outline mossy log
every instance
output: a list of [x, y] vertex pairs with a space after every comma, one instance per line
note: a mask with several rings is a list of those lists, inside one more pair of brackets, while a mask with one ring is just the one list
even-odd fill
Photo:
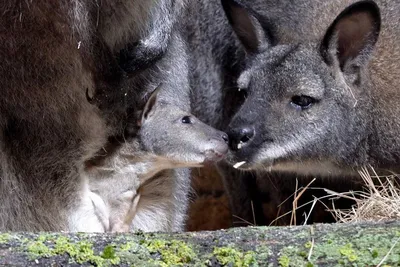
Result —
[[239, 228], [210, 232], [199, 232], [170, 234], [160, 233], [97, 234], [37, 233], [6, 233], [0, 234], [0, 266], [92, 266], [231, 266], [378, 266], [400, 266], [400, 221], [381, 224], [346, 224], [318, 225], [298, 227], [255, 227]]

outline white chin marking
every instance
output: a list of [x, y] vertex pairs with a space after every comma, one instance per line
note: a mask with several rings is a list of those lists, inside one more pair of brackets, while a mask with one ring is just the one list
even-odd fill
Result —
[[357, 173], [353, 169], [341, 166], [338, 166], [330, 162], [326, 161], [305, 161], [301, 162], [293, 162], [279, 163], [273, 166], [271, 170], [278, 171], [286, 171], [293, 172], [304, 175], [317, 175], [323, 177], [348, 176], [350, 175], [354, 175]]
[[256, 157], [262, 161], [264, 161], [264, 159], [278, 159], [284, 157], [291, 151], [295, 150], [293, 144], [289, 144], [285, 146], [285, 147], [273, 145], [271, 146], [267, 149], [261, 151]]
[[236, 169], [237, 169], [246, 163], [246, 161], [241, 161], [243, 162], [239, 162], [232, 166]]
[[243, 142], [241, 141], [240, 141], [237, 146], [237, 149], [240, 150], [243, 146]]
[[255, 158], [256, 163], [257, 162], [261, 162], [270, 161], [270, 162], [287, 157], [289, 155], [294, 152], [301, 150], [305, 145], [309, 143], [307, 140], [291, 140], [289, 141], [288, 141], [283, 144], [271, 144], [267, 146], [260, 149]]

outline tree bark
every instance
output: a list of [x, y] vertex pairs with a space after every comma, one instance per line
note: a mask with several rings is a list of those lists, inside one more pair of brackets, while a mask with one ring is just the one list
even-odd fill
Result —
[[173, 233], [175, 234], [157, 233], [92, 234], [42, 233], [6, 233], [0, 234], [0, 266], [110, 266], [114, 265], [119, 266], [298, 266], [378, 266], [400, 266], [400, 222], [382, 223], [345, 224], [319, 225], [296, 227], [258, 227], [236, 228], [212, 232]]

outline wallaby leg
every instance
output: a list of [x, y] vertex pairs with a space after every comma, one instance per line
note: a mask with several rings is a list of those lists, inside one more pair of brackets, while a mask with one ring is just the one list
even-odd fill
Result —
[[140, 188], [140, 201], [131, 226], [131, 230], [140, 230], [148, 232], [164, 231], [182, 231], [184, 227], [186, 216], [185, 217], [188, 203], [186, 194], [187, 195], [190, 183], [189, 170], [185, 169], [177, 169], [164, 171], [155, 176]]
[[94, 210], [94, 212], [97, 217], [102, 225], [104, 229], [104, 231], [108, 231], [109, 227], [110, 227], [109, 222], [109, 211], [104, 201], [98, 194], [91, 192], [89, 194]]
[[112, 226], [111, 232], [129, 232], [133, 220], [137, 212], [139, 200], [140, 200], [140, 192], [133, 197], [133, 200], [130, 205], [126, 215], [123, 220], [119, 221], [119, 222]]
[[69, 226], [69, 231], [74, 232], [106, 232], [109, 228], [109, 222], [108, 217], [109, 213], [107, 208], [102, 198], [98, 195], [92, 192], [83, 192], [79, 208], [68, 216]]

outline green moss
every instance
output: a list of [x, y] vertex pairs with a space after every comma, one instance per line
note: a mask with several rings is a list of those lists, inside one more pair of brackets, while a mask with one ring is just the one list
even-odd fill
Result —
[[216, 247], [213, 251], [213, 255], [221, 266], [228, 266], [231, 264], [236, 267], [243, 267], [254, 266], [256, 263], [255, 252], [251, 251], [246, 252], [242, 252], [232, 247]]
[[37, 239], [38, 242], [40, 242], [53, 241], [55, 238], [54, 234], [44, 233], [40, 233]]
[[341, 255], [345, 256], [351, 262], [357, 261], [358, 257], [354, 249], [353, 248], [352, 244], [349, 243], [339, 249]]
[[112, 246], [106, 246], [102, 254], [98, 255], [95, 254], [92, 243], [85, 241], [80, 241], [76, 243], [71, 242], [66, 236], [59, 236], [56, 238], [52, 235], [48, 236], [40, 236], [34, 241], [29, 241], [26, 246], [26, 250], [28, 254], [28, 259], [33, 260], [60, 255], [68, 254], [71, 260], [79, 264], [86, 263], [90, 263], [97, 266], [107, 266], [120, 263], [120, 259], [115, 254], [115, 250], [113, 250]]
[[185, 242], [176, 240], [172, 240], [168, 241], [155, 239], [157, 240], [150, 240], [144, 241], [142, 245], [148, 249], [151, 254], [158, 254], [161, 256], [154, 262], [162, 266], [180, 266], [191, 263], [195, 259], [196, 255], [193, 251], [191, 247], [188, 246]]
[[46, 246], [43, 242], [39, 241], [34, 241], [36, 242], [31, 242], [27, 247], [28, 252], [29, 252], [28, 256], [30, 260], [33, 260], [39, 258], [46, 258], [52, 256], [53, 256], [52, 250]]
[[54, 253], [59, 255], [70, 252], [73, 252], [73, 254], [77, 254], [74, 252], [75, 247], [73, 243], [68, 238], [64, 236], [61, 236], [56, 239], [54, 249]]
[[105, 261], [102, 257], [95, 255], [92, 246], [92, 244], [86, 241], [79, 241], [78, 243], [73, 245], [71, 250], [67, 251], [66, 251], [77, 263], [81, 264], [87, 262], [94, 264], [97, 266], [103, 266]]
[[115, 252], [115, 246], [113, 245], [109, 245], [105, 247], [102, 254], [102, 258], [107, 259], [114, 259], [116, 257]]
[[127, 252], [131, 250], [136, 244], [137, 243], [131, 242], [127, 242], [127, 243], [120, 245], [120, 251], [125, 252]]
[[282, 256], [278, 259], [278, 261], [280, 266], [285, 267], [289, 267], [290, 261], [289, 257], [285, 255], [284, 255]]
[[[332, 233], [321, 238], [313, 244], [307, 241], [303, 246], [287, 246], [280, 251], [279, 265], [284, 266], [316, 266], [321, 263], [342, 266], [376, 266], [388, 253], [391, 247], [395, 242], [395, 232], [386, 231], [378, 232], [374, 231], [373, 235], [367, 232], [357, 235], [352, 235], [349, 241], [349, 237], [341, 233], [338, 234]], [[400, 265], [400, 242], [397, 249], [393, 249], [386, 259], [385, 264], [396, 266]], [[310, 260], [307, 259], [310, 253]]]
[[245, 253], [244, 256], [243, 262], [243, 266], [251, 266], [256, 263], [255, 254], [254, 252], [249, 251]]
[[0, 234], [0, 244], [4, 244], [9, 242], [11, 238], [11, 235], [7, 233], [2, 233], [4, 234]]
[[373, 258], [377, 258], [379, 254], [379, 253], [375, 248], [373, 251], [372, 249], [371, 255]]
[[260, 267], [261, 266], [264, 266], [262, 264], [266, 265], [268, 263], [269, 259], [272, 255], [273, 254], [269, 247], [261, 244], [257, 246], [255, 252], [255, 256], [258, 263], [260, 263]]
[[[301, 266], [312, 267], [321, 265], [330, 266], [375, 266], [388, 254], [384, 263], [388, 266], [400, 266], [400, 242], [388, 255], [389, 250], [398, 239], [399, 228], [370, 228], [364, 227], [359, 230], [352, 228], [326, 232], [320, 231], [310, 232], [304, 227], [302, 238], [295, 239], [297, 228], [281, 235], [264, 236], [252, 229], [230, 231], [210, 235], [206, 233], [196, 237], [192, 240], [190, 236], [183, 234], [176, 234], [176, 240], [171, 240], [172, 236], [167, 234], [139, 234], [133, 233], [113, 236], [89, 235], [74, 235], [68, 236], [60, 234], [42, 234], [37, 237], [33, 234], [11, 235], [6, 234], [0, 235], [0, 242], [8, 243], [5, 245], [19, 254], [27, 255], [29, 259], [38, 260], [42, 258], [56, 257], [39, 263], [63, 261], [62, 262], [100, 266], [120, 265], [149, 267], [164, 266], [216, 266], [276, 266], [276, 255], [279, 255], [278, 262], [279, 266]], [[209, 247], [210, 244], [216, 244], [216, 239], [220, 245], [216, 247]], [[240, 244], [244, 247], [239, 247], [233, 243]], [[231, 234], [235, 238], [232, 242]], [[314, 240], [310, 242], [312, 234]], [[178, 241], [180, 239], [188, 241]]]
[[121, 262], [129, 264], [132, 266], [138, 266], [142, 267], [143, 266], [152, 267], [159, 266], [151, 256], [149, 250], [145, 247], [133, 241], [120, 240], [121, 245], [115, 249], [115, 255], [120, 258]]
[[308, 242], [305, 244], [305, 248], [310, 249], [312, 246], [312, 242], [308, 241], [310, 242]]

